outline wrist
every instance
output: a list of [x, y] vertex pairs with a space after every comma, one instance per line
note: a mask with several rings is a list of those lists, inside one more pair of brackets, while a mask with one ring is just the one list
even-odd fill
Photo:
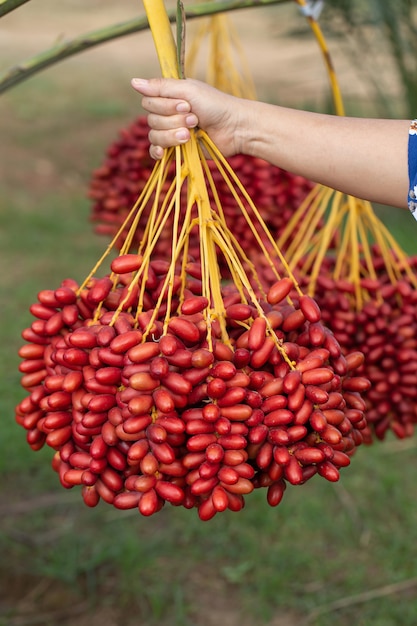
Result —
[[236, 153], [251, 156], [257, 156], [257, 152], [259, 148], [259, 131], [260, 121], [256, 112], [257, 107], [253, 101], [239, 100], [237, 106], [233, 112], [234, 127], [233, 138]]

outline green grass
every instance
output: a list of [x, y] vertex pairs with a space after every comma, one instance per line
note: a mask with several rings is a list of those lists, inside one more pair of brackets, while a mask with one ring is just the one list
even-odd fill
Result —
[[[87, 578], [89, 586], [99, 594], [110, 577], [117, 602], [140, 612], [144, 619], [156, 619], [158, 624], [180, 617], [185, 610], [198, 611], [198, 595], [193, 594], [196, 574], [202, 569], [205, 583], [210, 590], [214, 581], [226, 591], [231, 589], [238, 594], [242, 615], [248, 614], [261, 623], [270, 619], [275, 612], [292, 609], [302, 615], [320, 605], [413, 577], [415, 573], [415, 510], [413, 506], [416, 466], [414, 450], [388, 453], [380, 446], [361, 451], [339, 485], [333, 486], [320, 479], [298, 488], [290, 487], [278, 509], [269, 508], [261, 491], [248, 497], [245, 509], [240, 514], [226, 513], [205, 524], [200, 523], [194, 511], [166, 507], [154, 521], [140, 518], [136, 513], [122, 514], [105, 505], [88, 510], [75, 495], [66, 502], [57, 502], [51, 510], [41, 509], [3, 525], [3, 535], [7, 542], [2, 548], [15, 562], [30, 562], [32, 573], [51, 578], [82, 592]], [[415, 594], [396, 597], [385, 597], [338, 612], [338, 625], [361, 624], [413, 624], [415, 617]], [[22, 537], [32, 537], [36, 545], [25, 546], [10, 540], [11, 526]], [[332, 614], [322, 616], [316, 623], [326, 625], [335, 622]], [[50, 481], [46, 481], [50, 493], [57, 491]], [[47, 477], [34, 474], [34, 483]], [[350, 497], [350, 509], [345, 502], [346, 492]], [[172, 609], [177, 601], [178, 605], [173, 616]]]
[[[118, 612], [120, 623], [166, 626], [209, 626], [209, 613], [220, 609], [232, 624], [273, 623], [273, 618], [287, 613], [299, 625], [318, 606], [328, 607], [338, 599], [353, 597], [344, 609], [324, 611], [312, 622], [315, 626], [413, 626], [417, 622], [416, 587], [402, 593], [387, 593], [360, 603], [356, 595], [414, 578], [417, 570], [417, 507], [416, 502], [417, 460], [414, 440], [401, 443], [388, 436], [387, 441], [359, 449], [350, 467], [343, 471], [340, 484], [333, 485], [317, 477], [302, 487], [289, 487], [279, 508], [268, 507], [264, 491], [251, 494], [243, 511], [218, 515], [210, 523], [199, 522], [196, 512], [168, 506], [150, 520], [133, 513], [121, 513], [104, 504], [91, 511], [83, 504], [79, 490], [63, 491], [50, 466], [52, 450], [30, 451], [23, 430], [14, 423], [14, 407], [24, 395], [19, 383], [17, 351], [22, 342], [19, 333], [32, 321], [28, 309], [41, 288], [54, 288], [65, 277], [84, 278], [108, 243], [92, 234], [86, 188], [91, 169], [100, 164], [105, 146], [132, 120], [135, 107], [129, 97], [116, 96], [109, 86], [99, 86], [99, 93], [84, 82], [71, 99], [45, 97], [45, 93], [56, 92], [57, 85], [45, 79], [20, 88], [0, 101], [5, 170], [0, 181], [0, 260], [1, 264], [0, 387], [2, 427], [0, 438], [0, 577], [8, 581], [0, 595], [0, 624], [13, 624], [13, 614], [41, 579], [47, 582], [45, 593], [40, 591], [36, 610], [45, 616], [43, 626], [56, 624], [47, 611], [61, 609], [71, 615], [71, 607], [87, 597], [93, 614], [97, 607], [108, 607]], [[381, 209], [384, 218], [410, 254], [416, 249], [408, 212]], [[237, 618], [231, 622], [230, 610]]]

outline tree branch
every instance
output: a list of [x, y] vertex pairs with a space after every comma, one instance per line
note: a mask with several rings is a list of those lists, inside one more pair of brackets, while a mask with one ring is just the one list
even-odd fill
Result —
[[30, 0], [0, 0], [0, 17], [1, 17], [29, 1]]
[[[62, 60], [103, 43], [144, 30], [149, 28], [147, 17], [141, 17], [84, 34], [73, 39], [54, 46], [6, 70], [0, 77], [0, 94], [25, 80], [36, 73]], [[207, 2], [188, 7], [185, 12], [186, 18], [191, 19], [239, 9], [281, 4], [291, 0], [224, 0], [217, 2]], [[0, 0], [0, 8], [2, 3], [21, 3], [29, 0]], [[167, 14], [171, 22], [176, 21], [176, 9]]]

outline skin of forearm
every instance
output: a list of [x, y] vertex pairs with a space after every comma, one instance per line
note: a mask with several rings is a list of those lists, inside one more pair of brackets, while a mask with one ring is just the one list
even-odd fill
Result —
[[244, 107], [242, 113], [247, 119], [238, 126], [245, 129], [240, 140], [242, 152], [262, 158], [281, 168], [350, 195], [373, 202], [407, 209], [408, 175], [408, 132], [411, 121], [356, 118], [314, 113], [256, 102], [252, 107]]

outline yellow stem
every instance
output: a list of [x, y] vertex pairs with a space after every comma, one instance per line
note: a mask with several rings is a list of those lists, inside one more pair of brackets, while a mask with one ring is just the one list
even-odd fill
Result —
[[[375, 271], [369, 239], [366, 235], [364, 220], [366, 213], [362, 211], [362, 216], [358, 223], [358, 227], [359, 235], [361, 239], [362, 243], [362, 252], [364, 259], [365, 265], [367, 269], [369, 276], [374, 279], [377, 277]], [[369, 203], [362, 202], [362, 207], [366, 210]]]
[[163, 77], [168, 78], [180, 78], [177, 62], [176, 46], [171, 26], [164, 4], [163, 0], [143, 0], [143, 2], [149, 25], [153, 38]]
[[271, 267], [275, 267], [262, 239], [254, 226], [253, 222], [247, 210], [232, 183], [234, 183], [253, 213], [257, 221], [261, 227], [266, 238], [269, 242], [273, 250], [286, 272], [293, 281], [297, 291], [301, 293], [296, 279], [281, 251], [278, 247], [276, 242], [255, 205], [234, 171], [230, 165], [204, 131], [199, 130], [198, 134], [207, 151], [215, 162], [230, 191], [238, 205], [241, 212], [244, 216], [261, 250]]
[[[315, 36], [321, 50], [328, 74], [331, 86], [335, 109], [336, 114], [340, 116], [345, 116], [345, 111], [340, 89], [328, 47], [318, 22], [311, 16], [307, 16], [307, 20]], [[307, 6], [306, 0], [295, 0], [297, 4], [303, 7]]]
[[[224, 307], [222, 295], [221, 276], [217, 258], [215, 243], [212, 234], [211, 226], [215, 215], [212, 210], [209, 197], [202, 164], [204, 162], [197, 141], [188, 142], [184, 147], [185, 157], [189, 163], [190, 175], [190, 192], [196, 203], [198, 211], [199, 223], [202, 278], [202, 293], [206, 297], [216, 313], [220, 317], [224, 317]], [[211, 315], [208, 315], [206, 320], [208, 327], [208, 341], [211, 346]], [[226, 343], [230, 343], [224, 326], [222, 326], [222, 338]]]
[[326, 253], [329, 247], [333, 235], [336, 229], [335, 225], [336, 223], [340, 208], [340, 201], [342, 194], [339, 192], [335, 192], [334, 195], [330, 211], [326, 224], [322, 231], [322, 234], [320, 238], [320, 246], [318, 252], [315, 256], [315, 260], [312, 272], [311, 271], [309, 286], [309, 294], [314, 295], [316, 283]]
[[[139, 217], [146, 204], [146, 199], [150, 197], [154, 190], [157, 183], [157, 178], [160, 166], [160, 162], [157, 162], [143, 190], [126, 218], [102, 255], [91, 270], [78, 289], [77, 293], [78, 295], [96, 273], [98, 269], [110, 253], [116, 246], [118, 240], [130, 223], [137, 210], [139, 205], [142, 207], [139, 211]], [[134, 233], [133, 227], [129, 226], [129, 233]], [[126, 247], [126, 243], [121, 250], [121, 254]], [[135, 221], [140, 218], [136, 216]]]
[[348, 278], [350, 282], [354, 285], [356, 306], [358, 310], [361, 310], [363, 306], [362, 292], [360, 282], [360, 261], [361, 257], [358, 236], [358, 214], [359, 204], [357, 200], [351, 196], [347, 196], [347, 203], [349, 210], [346, 228], [350, 231], [350, 245], [351, 259], [349, 267]]
[[[165, 326], [164, 330], [166, 330], [171, 314], [172, 305], [173, 289], [179, 242], [178, 239], [178, 227], [180, 219], [181, 209], [181, 185], [176, 184], [176, 186], [173, 221], [171, 250], [171, 261], [167, 276], [168, 281], [167, 302], [167, 309], [165, 319]], [[176, 180], [181, 180], [181, 148], [176, 146]], [[183, 228], [186, 228], [186, 221], [184, 221]]]
[[187, 76], [192, 76], [196, 74], [195, 68], [199, 50], [201, 49], [203, 40], [205, 39], [207, 32], [210, 28], [211, 18], [202, 18], [197, 21], [197, 29], [191, 40], [186, 53], [185, 66], [185, 72]]
[[321, 220], [327, 210], [331, 197], [334, 193], [333, 189], [321, 186], [319, 193], [315, 198], [304, 218], [299, 221], [299, 230], [295, 233], [294, 238], [286, 251], [287, 257], [291, 259], [291, 267], [295, 268], [310, 247], [314, 234], [317, 230]]
[[[344, 218], [348, 215], [348, 206], [345, 201], [341, 206], [339, 214], [339, 224], [342, 234], [340, 243], [338, 247], [334, 271], [333, 272], [333, 276], [335, 280], [339, 279], [341, 277], [346, 265], [346, 259], [347, 259], [350, 242], [349, 233], [348, 229], [343, 226], [343, 222]], [[355, 253], [360, 253], [357, 249]]]
[[[234, 251], [231, 251], [231, 258], [234, 259], [234, 268], [240, 279], [242, 284], [248, 293], [253, 304], [257, 310], [260, 317], [265, 319], [269, 335], [273, 338], [275, 344], [282, 357], [289, 365], [291, 369], [294, 369], [294, 365], [292, 361], [288, 356], [280, 341], [273, 330], [269, 321], [265, 316], [265, 313], [256, 296], [245, 272], [238, 259], [234, 254]], [[222, 233], [218, 230], [215, 234], [215, 238], [220, 247], [220, 245], [226, 246], [227, 242], [221, 240]]]
[[408, 277], [414, 286], [417, 287], [417, 278], [414, 272], [408, 263], [407, 256], [383, 223], [378, 218], [373, 211], [369, 211], [368, 216], [373, 225], [374, 229], [379, 231], [383, 235], [392, 251], [394, 252], [398, 260], [401, 261], [401, 268], [398, 268], [398, 272], [405, 271]]
[[292, 238], [295, 229], [298, 223], [304, 218], [304, 214], [309, 208], [321, 191], [322, 187], [321, 185], [315, 185], [310, 191], [298, 207], [291, 216], [280, 236], [277, 243], [279, 247], [284, 247], [288, 240]]
[[[247, 256], [244, 251], [238, 240], [228, 228], [226, 219], [210, 169], [204, 156], [204, 153], [201, 145], [199, 143], [199, 154], [206, 178], [210, 189], [213, 195], [213, 199], [216, 211], [213, 211], [213, 215], [223, 224], [225, 229], [227, 229], [227, 234], [230, 240], [230, 244], [222, 251], [233, 278], [234, 277], [233, 266], [229, 262], [227, 251], [234, 247], [238, 252], [240, 256], [251, 272], [252, 277], [258, 288], [260, 294], [263, 294], [263, 288], [258, 276], [254, 265]], [[280, 277], [279, 273], [275, 265], [270, 266], [278, 281]], [[222, 172], [225, 181], [227, 182], [226, 176], [224, 172]], [[214, 161], [216, 158], [214, 154], [213, 154]]]
[[[170, 166], [173, 160], [173, 149], [165, 151], [161, 162], [160, 174], [158, 177], [154, 191], [154, 198], [149, 215], [146, 220], [146, 225], [144, 229], [142, 240], [139, 245], [139, 253], [143, 251], [144, 242], [155, 237], [157, 230], [161, 228], [161, 223], [165, 214], [161, 211], [158, 212], [157, 208], [158, 200]], [[130, 250], [140, 220], [151, 196], [149, 194], [144, 202], [141, 206], [132, 222], [132, 227], [129, 232], [121, 252], [124, 253]], [[176, 184], [172, 182], [166, 194], [166, 198], [171, 197]], [[165, 202], [167, 203], [167, 198]]]

